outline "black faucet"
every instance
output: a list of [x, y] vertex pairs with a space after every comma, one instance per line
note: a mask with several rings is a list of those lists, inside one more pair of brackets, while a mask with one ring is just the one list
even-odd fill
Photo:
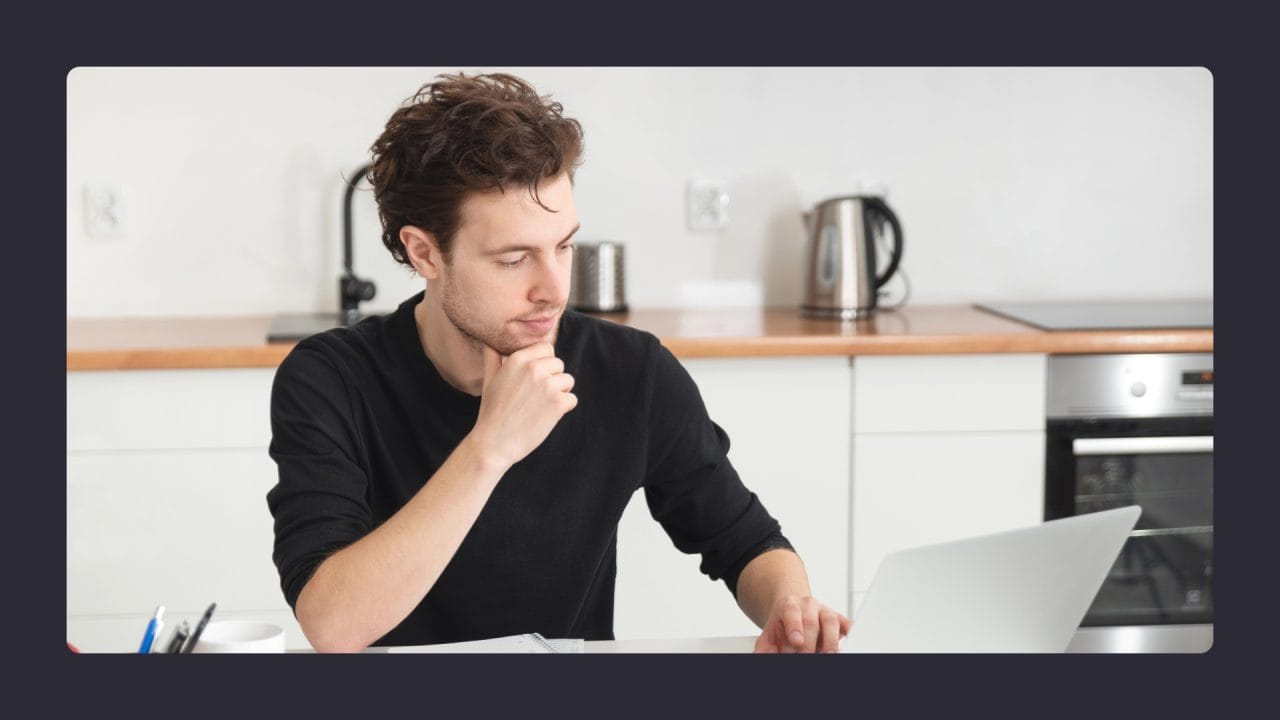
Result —
[[376, 293], [374, 282], [357, 277], [353, 272], [352, 249], [352, 199], [355, 187], [372, 166], [367, 163], [359, 169], [346, 188], [344, 206], [344, 274], [339, 278], [340, 318], [343, 325], [353, 325], [360, 317], [358, 306], [359, 302], [373, 299]]

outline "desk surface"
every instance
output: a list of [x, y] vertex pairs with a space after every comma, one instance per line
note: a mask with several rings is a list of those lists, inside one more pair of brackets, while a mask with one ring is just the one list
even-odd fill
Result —
[[[1213, 645], [1213, 624], [1208, 624], [1188, 625], [1093, 627], [1079, 629], [1065, 652], [1071, 653], [1203, 653]], [[584, 652], [589, 654], [700, 653], [704, 654], [751, 653], [757, 636], [730, 636], [683, 639], [639, 639], [604, 641], [588, 641], [584, 643]], [[366, 652], [385, 652], [385, 648], [369, 648]], [[290, 652], [312, 652], [307, 649]]]
[[[1193, 625], [1089, 627], [1078, 630], [1067, 649], [1067, 653], [1196, 653], [1208, 651], [1213, 641], [1213, 624]], [[755, 636], [684, 639], [589, 641], [585, 643], [585, 653], [750, 653], [754, 646]]]

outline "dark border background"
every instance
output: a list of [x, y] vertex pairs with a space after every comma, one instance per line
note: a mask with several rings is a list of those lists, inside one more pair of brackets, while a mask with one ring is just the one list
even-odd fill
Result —
[[[1115, 4], [958, 3], [940, 7], [918, 2], [838, 9], [793, 2], [713, 9], [647, 4], [577, 10], [568, 5], [484, 6], [468, 11], [442, 5], [277, 8], [267, 3], [189, 6], [153, 3], [22, 12], [8, 26], [24, 43], [10, 46], [5, 127], [18, 156], [6, 172], [12, 220], [6, 277], [18, 283], [10, 292], [6, 428], [11, 523], [6, 523], [10, 658], [19, 668], [15, 700], [26, 694], [41, 710], [125, 711], [136, 717], [253, 709], [251, 715], [415, 713], [554, 715], [738, 715], [895, 713], [1118, 714], [1122, 710], [1202, 715], [1236, 705], [1273, 682], [1275, 662], [1262, 634], [1276, 625], [1270, 593], [1276, 562], [1266, 517], [1277, 471], [1252, 454], [1261, 436], [1263, 402], [1245, 402], [1275, 395], [1259, 363], [1274, 309], [1273, 208], [1261, 195], [1273, 189], [1275, 127], [1270, 23], [1241, 2], [1182, 9], [1171, 3]], [[1216, 500], [1216, 602], [1219, 613], [1213, 650], [1199, 655], [909, 656], [756, 657], [723, 655], [543, 656], [204, 656], [178, 660], [138, 655], [72, 655], [64, 647], [65, 597], [65, 470], [65, 303], [51, 298], [51, 278], [65, 266], [66, 73], [76, 65], [199, 66], [1205, 66], [1214, 76], [1215, 369], [1219, 377], [1216, 465], [1225, 490]]]

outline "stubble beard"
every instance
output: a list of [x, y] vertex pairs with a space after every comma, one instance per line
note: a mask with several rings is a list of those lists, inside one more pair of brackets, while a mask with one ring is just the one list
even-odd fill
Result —
[[[532, 343], [513, 337], [511, 333], [505, 332], [503, 326], [487, 327], [462, 303], [452, 277], [448, 277], [445, 281], [442, 293], [442, 309], [445, 316], [464, 338], [478, 350], [482, 350], [482, 346], [491, 347], [503, 356], [508, 356]], [[558, 335], [558, 321], [552, 328], [545, 340], [553, 345]]]

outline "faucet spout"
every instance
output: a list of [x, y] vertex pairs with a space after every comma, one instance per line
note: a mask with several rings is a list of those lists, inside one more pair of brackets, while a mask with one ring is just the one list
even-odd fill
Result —
[[361, 178], [366, 178], [372, 164], [366, 164], [358, 169], [354, 177], [347, 184], [344, 199], [343, 228], [343, 274], [339, 279], [340, 317], [344, 325], [352, 325], [359, 317], [358, 306], [359, 302], [372, 299], [376, 293], [376, 287], [373, 282], [359, 278], [354, 274], [353, 266], [352, 219], [352, 204], [354, 191]]

